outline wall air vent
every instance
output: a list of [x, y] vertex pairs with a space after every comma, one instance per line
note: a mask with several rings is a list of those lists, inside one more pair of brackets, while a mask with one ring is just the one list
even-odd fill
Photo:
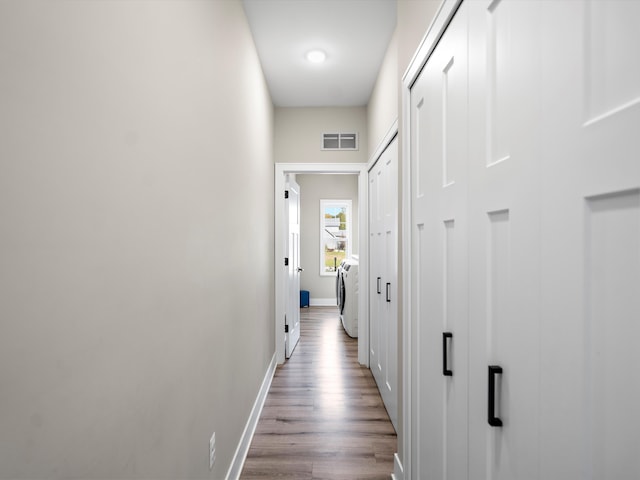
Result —
[[358, 150], [358, 133], [324, 133], [322, 136], [322, 150]]

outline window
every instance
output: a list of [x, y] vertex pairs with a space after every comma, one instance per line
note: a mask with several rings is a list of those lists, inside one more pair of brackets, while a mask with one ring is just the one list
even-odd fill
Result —
[[320, 200], [320, 275], [335, 275], [336, 269], [345, 258], [349, 258], [351, 254], [351, 231], [352, 225], [351, 212], [352, 200]]

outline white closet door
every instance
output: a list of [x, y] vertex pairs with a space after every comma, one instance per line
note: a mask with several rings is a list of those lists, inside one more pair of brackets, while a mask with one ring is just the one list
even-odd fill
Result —
[[[540, 273], [539, 259], [540, 221], [539, 156], [537, 150], [537, 119], [540, 72], [536, 44], [540, 2], [494, 1], [466, 2], [470, 9], [469, 46], [469, 119], [470, 125], [469, 216], [470, 294], [469, 469], [472, 479], [503, 480], [538, 479], [539, 447], [539, 297]], [[489, 367], [496, 367], [491, 375]]]
[[380, 338], [381, 304], [383, 293], [382, 281], [384, 264], [380, 262], [381, 254], [380, 244], [381, 240], [380, 181], [381, 171], [377, 163], [369, 173], [369, 198], [370, 264], [369, 268], [370, 280], [370, 330], [369, 334], [370, 356], [370, 368], [378, 384], [382, 368], [380, 353]]
[[[640, 347], [640, 129], [640, 0], [534, 1], [465, 0], [411, 90], [412, 303], [411, 436], [412, 479], [471, 478], [475, 480], [628, 480], [640, 478], [640, 448], [636, 437], [640, 419]], [[453, 377], [442, 378], [442, 332], [452, 333], [453, 341], [445, 337]], [[457, 441], [457, 418], [468, 420], [468, 445]], [[464, 51], [468, 50], [467, 83], [458, 80]], [[468, 412], [459, 412], [459, 402], [467, 388]], [[469, 382], [455, 383], [465, 374]]]
[[383, 296], [382, 319], [381, 340], [385, 345], [383, 349], [384, 355], [382, 382], [378, 384], [388, 413], [394, 428], [398, 430], [397, 420], [398, 414], [398, 372], [397, 368], [398, 360], [398, 330], [397, 309], [399, 304], [397, 282], [398, 275], [397, 268], [398, 261], [397, 246], [398, 212], [398, 179], [397, 170], [398, 156], [397, 137], [389, 145], [378, 162], [382, 162], [381, 168], [383, 172], [384, 183], [382, 227], [383, 249], [382, 258], [385, 263], [384, 269]]
[[467, 6], [463, 4], [434, 51], [411, 92], [412, 123], [414, 127], [412, 147], [412, 171], [416, 173], [412, 187], [414, 276], [412, 284], [414, 304], [412, 309], [414, 370], [412, 410], [417, 422], [413, 440], [415, 465], [411, 475], [416, 479], [459, 480], [468, 478], [467, 461], [468, 338], [467, 173]]
[[391, 421], [397, 431], [398, 401], [397, 343], [398, 337], [397, 307], [398, 303], [397, 292], [397, 220], [398, 216], [397, 187], [397, 139], [393, 139], [369, 173], [370, 231], [370, 367]]
[[549, 27], [540, 45], [546, 75], [541, 89], [545, 128], [543, 164], [542, 227], [543, 231], [542, 258], [541, 330], [542, 334], [541, 419], [541, 478], [569, 480], [588, 479], [626, 480], [640, 478], [640, 448], [638, 440], [640, 388], [640, 218], [640, 1], [543, 2]]

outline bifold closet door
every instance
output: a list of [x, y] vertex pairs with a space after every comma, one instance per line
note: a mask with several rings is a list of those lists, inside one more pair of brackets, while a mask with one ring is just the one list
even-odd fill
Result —
[[[636, 344], [640, 334], [640, 116], [640, 2], [623, 0], [548, 1], [464, 0], [411, 90], [412, 303], [411, 308], [411, 476], [416, 479], [469, 478], [475, 480], [627, 480], [640, 478], [640, 451], [637, 446], [637, 429], [640, 424], [640, 350]], [[468, 424], [468, 444], [460, 436], [456, 416]], [[457, 78], [463, 72], [466, 54], [466, 84]], [[458, 411], [467, 400], [468, 410]]]
[[369, 311], [370, 315], [370, 353], [369, 358], [371, 371], [378, 384], [382, 373], [382, 363], [380, 337], [383, 291], [382, 281], [384, 276], [384, 264], [380, 262], [382, 252], [380, 247], [382, 238], [382, 217], [380, 192], [381, 178], [381, 168], [376, 164], [369, 173], [369, 241], [370, 261], [369, 272], [370, 278], [369, 299], [370, 307]]
[[541, 301], [542, 365], [541, 386], [541, 479], [581, 480], [586, 479], [628, 480], [640, 478], [640, 449], [638, 445], [638, 428], [640, 424], [640, 349], [637, 344], [640, 337], [640, 55], [640, 1], [542, 2], [548, 28], [539, 45], [545, 75], [541, 90], [544, 131], [542, 217]]
[[382, 214], [380, 208], [380, 168], [376, 164], [369, 173], [369, 368], [376, 379], [382, 370], [380, 351], [380, 326], [383, 268], [379, 260], [382, 252], [380, 250]]
[[468, 276], [467, 153], [467, 78], [466, 5], [462, 4], [411, 90], [412, 160], [412, 273], [412, 373], [413, 395], [411, 401], [415, 427], [412, 431], [412, 479], [458, 480], [467, 479], [468, 319], [468, 303], [467, 280]]
[[398, 304], [397, 291], [397, 229], [398, 207], [397, 173], [398, 153], [397, 138], [390, 143], [369, 173], [370, 273], [370, 367], [392, 423], [397, 431], [398, 403], [398, 372], [397, 349], [398, 333], [397, 308]]
[[398, 155], [398, 142], [397, 137], [389, 145], [378, 162], [382, 162], [383, 191], [382, 196], [382, 244], [383, 252], [381, 260], [385, 262], [383, 279], [382, 320], [381, 341], [385, 343], [384, 354], [384, 366], [382, 374], [382, 383], [378, 383], [385, 405], [391, 421], [397, 432], [398, 406], [398, 325], [397, 310], [399, 305], [397, 282], [398, 276], [397, 267], [398, 263], [397, 242], [398, 216], [398, 177], [397, 173]]
[[470, 315], [469, 384], [469, 470], [474, 480], [525, 480], [538, 478], [539, 458], [539, 369], [540, 209], [541, 196], [538, 139], [539, 65], [536, 41], [540, 20], [540, 2], [521, 2], [493, 0], [464, 2], [469, 6], [469, 200]]

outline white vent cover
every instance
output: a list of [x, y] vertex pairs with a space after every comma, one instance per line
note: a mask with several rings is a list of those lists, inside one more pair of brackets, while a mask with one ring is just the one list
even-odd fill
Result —
[[324, 133], [322, 136], [322, 150], [358, 150], [358, 133]]

